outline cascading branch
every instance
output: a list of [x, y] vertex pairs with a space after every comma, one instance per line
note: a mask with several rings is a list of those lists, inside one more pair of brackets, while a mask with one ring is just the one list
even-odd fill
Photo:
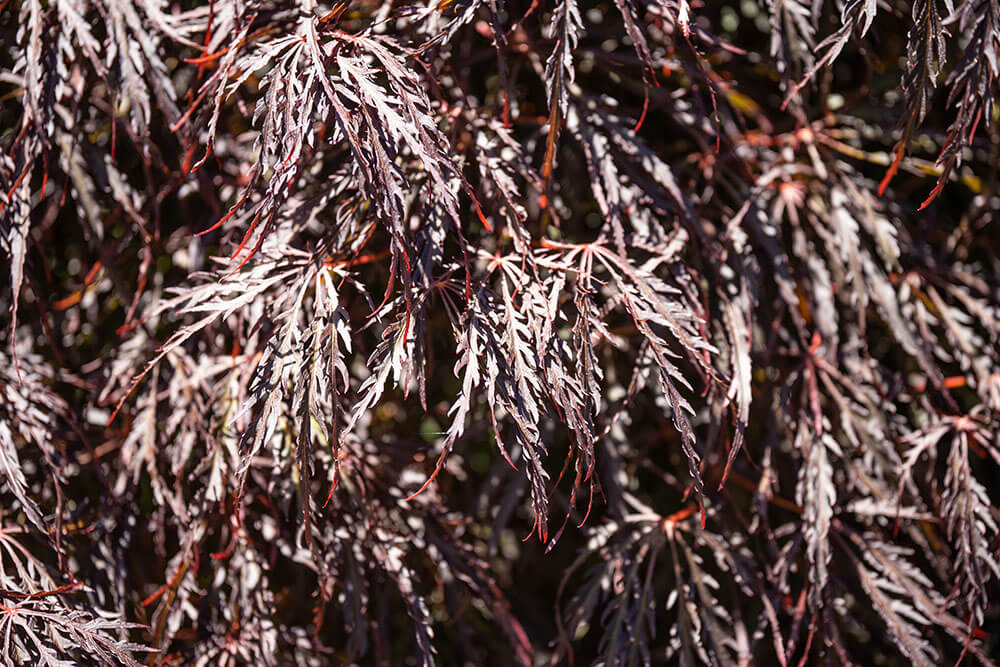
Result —
[[250, 0], [12, 0], [0, 4], [0, 240], [7, 262], [0, 362], [0, 656], [5, 664], [664, 664], [992, 664], [999, 647], [1000, 512], [995, 503], [1000, 440], [999, 4], [996, 0], [692, 3], [684, 0], [341, 2]]

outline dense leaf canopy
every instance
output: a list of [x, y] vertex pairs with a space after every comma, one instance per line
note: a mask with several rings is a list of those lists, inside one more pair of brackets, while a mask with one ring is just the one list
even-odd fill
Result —
[[1000, 649], [998, 499], [1000, 436], [1000, 0], [534, 0], [420, 0], [405, 2], [286, 0], [0, 0], [0, 256], [5, 257], [0, 345], [0, 656], [5, 664], [767, 664], [989, 664]]

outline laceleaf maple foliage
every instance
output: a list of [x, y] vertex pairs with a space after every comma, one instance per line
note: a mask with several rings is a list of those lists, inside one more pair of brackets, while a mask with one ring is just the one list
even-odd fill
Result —
[[688, 0], [359, 2], [212, 0], [9, 0], [0, 4], [0, 233], [8, 266], [0, 376], [0, 652], [6, 664], [930, 664], [991, 661], [999, 644], [997, 471], [1000, 464], [1000, 143], [997, 100], [1000, 3], [991, 0], [692, 2]]

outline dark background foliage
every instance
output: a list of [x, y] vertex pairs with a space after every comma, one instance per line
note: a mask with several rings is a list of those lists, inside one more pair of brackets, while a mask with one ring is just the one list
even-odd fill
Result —
[[1000, 3], [995, 0], [538, 1], [458, 0], [400, 3], [239, 0], [0, 0], [0, 234], [6, 262], [0, 360], [0, 654], [6, 664], [813, 664], [990, 664], [1000, 645], [997, 484], [1000, 459], [1000, 201], [997, 91]]

